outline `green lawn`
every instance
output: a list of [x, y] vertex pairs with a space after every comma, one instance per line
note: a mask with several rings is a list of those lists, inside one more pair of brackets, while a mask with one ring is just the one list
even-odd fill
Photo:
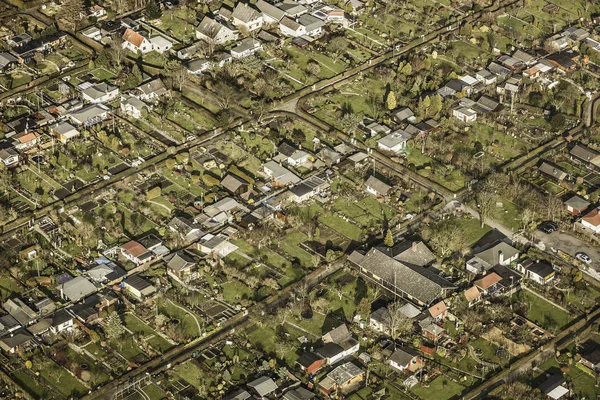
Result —
[[142, 335], [144, 337], [152, 337], [146, 341], [155, 349], [161, 353], [164, 353], [173, 347], [173, 345], [163, 338], [157, 334], [151, 327], [146, 324], [133, 314], [126, 314], [123, 318], [125, 326], [134, 333]]
[[44, 378], [47, 382], [53, 386], [62, 394], [67, 397], [72, 396], [78, 397], [88, 392], [88, 389], [62, 367], [52, 361], [47, 361], [39, 365], [39, 370], [40, 376]]
[[479, 219], [457, 219], [457, 223], [461, 225], [465, 232], [467, 242], [470, 246], [475, 243], [492, 229], [486, 224], [482, 229]]
[[284, 239], [282, 245], [283, 248], [286, 253], [293, 258], [297, 258], [302, 266], [307, 267], [312, 267], [312, 255], [298, 246], [309, 238], [304, 234], [300, 232], [295, 232], [287, 235]]
[[180, 377], [195, 387], [198, 388], [203, 385], [210, 386], [214, 380], [214, 375], [208, 374], [202, 369], [196, 360], [192, 359], [174, 367], [173, 371]]
[[[566, 379], [572, 383], [573, 387], [573, 398], [586, 399], [596, 399], [599, 394], [600, 396], [600, 390], [596, 385], [596, 380], [584, 372], [580, 369], [576, 367], [575, 363], [572, 365], [559, 365], [555, 358], [553, 357], [539, 366], [539, 370], [546, 371], [552, 370], [554, 372], [560, 371], [560, 367], [568, 367], [566, 373]], [[538, 376], [535, 380], [536, 383], [542, 383], [545, 379], [545, 375], [543, 376]]]
[[559, 329], [564, 326], [569, 322], [569, 314], [559, 309], [547, 301], [525, 290], [521, 290], [518, 295], [519, 297], [519, 301], [526, 303], [529, 307], [526, 317], [535, 323], [546, 329]]
[[[192, 315], [188, 312], [177, 307], [168, 301], [164, 301], [159, 307], [160, 311], [170, 317], [179, 320], [182, 329], [182, 333], [185, 337], [189, 339], [193, 339], [201, 335], [201, 331], [200, 333], [196, 321]], [[201, 323], [200, 319], [197, 320]]]
[[254, 299], [255, 293], [253, 290], [241, 282], [234, 280], [221, 284], [223, 291], [223, 296], [226, 301], [231, 304], [235, 304], [240, 303], [241, 300], [246, 299], [250, 300]]
[[14, 371], [11, 375], [14, 380], [25, 390], [36, 398], [42, 398], [47, 391], [43, 388], [41, 384], [37, 382], [37, 378], [33, 377], [31, 372], [22, 367], [21, 369]]
[[412, 388], [411, 391], [422, 399], [429, 400], [427, 399], [443, 400], [458, 399], [460, 395], [466, 388], [461, 385], [453, 381], [449, 378], [445, 376], [439, 376], [429, 383], [429, 387], [422, 387], [418, 385]]
[[354, 224], [346, 221], [340, 217], [337, 216], [330, 213], [326, 213], [319, 216], [319, 221], [337, 232], [341, 235], [358, 242], [362, 240], [362, 229]]

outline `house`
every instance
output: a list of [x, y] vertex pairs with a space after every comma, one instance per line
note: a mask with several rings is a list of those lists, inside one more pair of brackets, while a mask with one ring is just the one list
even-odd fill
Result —
[[503, 55], [498, 58], [498, 61], [502, 63], [503, 67], [504, 66], [512, 71], [520, 71], [525, 68], [525, 64], [521, 61], [518, 59], [508, 55]]
[[471, 307], [477, 303], [481, 300], [481, 293], [476, 286], [473, 286], [463, 292], [463, 294], [466, 299], [468, 303], [468, 307]]
[[87, 271], [86, 274], [93, 282], [102, 283], [106, 283], [115, 281], [121, 278], [126, 275], [126, 272], [120, 267], [113, 262], [109, 260], [105, 257], [101, 257], [94, 260], [94, 266]]
[[131, 117], [135, 119], [139, 119], [143, 116], [144, 110], [148, 111], [148, 106], [144, 102], [134, 96], [126, 95], [121, 96], [120, 109], [122, 113]]
[[72, 122], [76, 125], [82, 125], [85, 127], [89, 127], [93, 125], [97, 124], [103, 121], [107, 118], [109, 111], [107, 107], [102, 104], [91, 104], [89, 106], [73, 112], [69, 115]]
[[499, 284], [502, 280], [501, 276], [494, 272], [493, 272], [483, 276], [483, 277], [475, 281], [474, 280], [474, 284], [483, 295], [494, 295], [500, 288]]
[[253, 55], [257, 52], [262, 50], [261, 42], [251, 37], [249, 37], [240, 41], [235, 47], [230, 50], [231, 55], [233, 58], [240, 59], [248, 57]]
[[570, 198], [564, 202], [566, 206], [568, 212], [574, 216], [578, 216], [585, 211], [586, 211], [590, 204], [589, 202], [582, 198], [576, 195], [575, 195]]
[[496, 81], [499, 77], [502, 80], [506, 79], [512, 72], [511, 70], [497, 63], [493, 62], [492, 62], [488, 65], [487, 70], [494, 74], [496, 77]]
[[436, 300], [442, 297], [449, 291], [455, 289], [455, 286], [440, 276], [438, 272], [431, 267], [426, 268], [407, 265], [391, 257], [377, 248], [372, 248], [365, 254], [355, 250], [348, 258], [349, 263], [365, 277], [397, 296], [408, 299], [421, 306], [429, 306]]
[[600, 372], [600, 349], [596, 348], [598, 344], [594, 343], [594, 349], [581, 355], [579, 362], [590, 369], [595, 372]]
[[218, 20], [205, 16], [196, 29], [196, 38], [213, 45], [221, 45], [238, 39], [238, 31], [233, 27], [220, 20]]
[[21, 324], [12, 316], [9, 314], [7, 314], [0, 317], [0, 336], [4, 336], [13, 332], [21, 328]]
[[148, 40], [152, 47], [152, 50], [160, 54], [166, 53], [167, 52], [173, 47], [173, 43], [169, 40], [163, 36], [157, 35], [150, 37], [149, 40]]
[[364, 132], [366, 137], [371, 137], [380, 134], [384, 135], [388, 135], [393, 130], [389, 127], [376, 121], [368, 120], [370, 119], [365, 119], [358, 127]]
[[388, 195], [392, 187], [380, 180], [373, 175], [371, 175], [364, 183], [366, 191], [372, 195], [384, 197]]
[[291, 37], [299, 37], [303, 36], [316, 37], [321, 35], [323, 26], [326, 25], [324, 21], [310, 14], [304, 14], [294, 19], [288, 16], [284, 17], [279, 23], [280, 30], [283, 35]]
[[151, 42], [143, 36], [130, 28], [127, 28], [123, 34], [123, 45], [122, 43], [123, 48], [127, 49], [135, 53], [140, 52], [143, 54], [147, 53], [153, 50]]
[[12, 142], [15, 149], [22, 152], [27, 150], [39, 144], [41, 140], [41, 135], [36, 132], [23, 132], [15, 135], [11, 137]]
[[4, 71], [9, 69], [18, 64], [20, 62], [19, 61], [16, 57], [11, 54], [7, 52], [0, 52], [0, 70]]
[[570, 44], [569, 38], [561, 34], [556, 34], [548, 39], [548, 42], [554, 51], [558, 51], [563, 50], [568, 48]]
[[302, 371], [309, 375], [312, 375], [319, 371], [324, 365], [324, 359], [316, 354], [312, 352], [306, 352], [301, 354], [296, 362]]
[[17, 297], [8, 300], [1, 305], [20, 325], [27, 326], [37, 318], [37, 313], [21, 299]]
[[391, 116], [396, 122], [401, 123], [405, 121], [414, 122], [416, 121], [416, 117], [414, 116], [414, 112], [408, 107], [400, 107], [390, 112]]
[[397, 370], [402, 373], [412, 373], [417, 371], [423, 367], [426, 363], [421, 358], [417, 352], [409, 347], [404, 346], [395, 349], [389, 359], [389, 363], [391, 367]]
[[600, 169], [600, 153], [588, 147], [581, 144], [576, 144], [569, 152], [571, 156], [578, 160], [582, 162], [589, 167], [594, 168]]
[[322, 394], [327, 395], [340, 392], [342, 393], [346, 393], [357, 387], [365, 378], [365, 372], [350, 361], [337, 367], [333, 370], [324, 378], [319, 382], [319, 388]]
[[0, 339], [0, 349], [8, 353], [13, 354], [15, 353], [22, 354], [33, 349], [37, 345], [32, 335], [24, 329], [20, 329]]
[[5, 166], [10, 167], [16, 166], [19, 162], [19, 154], [14, 148], [10, 147], [5, 149], [0, 149], [0, 160]]
[[412, 135], [402, 129], [398, 129], [390, 134], [382, 138], [377, 141], [378, 146], [379, 150], [397, 153], [405, 149], [407, 145], [407, 141], [412, 138]]
[[152, 252], [137, 241], [131, 240], [120, 247], [121, 254], [127, 259], [131, 261], [137, 265], [141, 265], [150, 261], [153, 257]]
[[81, 276], [78, 276], [65, 282], [58, 286], [58, 290], [60, 291], [61, 298], [76, 302], [89, 295], [97, 291], [97, 287], [87, 279]]
[[264, 23], [267, 24], [275, 24], [280, 22], [285, 16], [285, 12], [281, 9], [263, 0], [258, 0], [255, 5], [257, 9], [261, 11]]
[[251, 399], [252, 397], [250, 393], [243, 389], [238, 389], [236, 390], [222, 398], [224, 399], [222, 400], [244, 400]]
[[80, 135], [80, 133], [74, 126], [67, 122], [63, 121], [49, 128], [54, 137], [62, 143], [65, 144], [70, 140]]
[[324, 147], [317, 153], [317, 157], [325, 163], [329, 167], [336, 164], [339, 164], [342, 158], [341, 154], [335, 150], [329, 147]]
[[178, 59], [183, 60], [188, 60], [194, 57], [194, 56], [200, 49], [201, 51], [199, 41], [188, 46], [182, 48], [178, 50], [176, 54]]
[[311, 176], [304, 181], [297, 185], [289, 189], [291, 195], [290, 199], [296, 203], [300, 203], [305, 201], [311, 198], [317, 194], [322, 193], [329, 189], [330, 185], [326, 178], [325, 173]]
[[163, 96], [169, 92], [160, 78], [155, 78], [138, 86], [135, 91], [135, 96], [141, 100], [146, 101], [150, 101], [155, 100]]
[[475, 105], [476, 108], [481, 111], [486, 113], [490, 112], [494, 112], [497, 111], [500, 106], [500, 102], [490, 97], [484, 95], [480, 97]]
[[558, 71], [564, 72], [568, 72], [576, 69], [577, 65], [576, 61], [578, 61], [580, 56], [578, 52], [575, 52], [571, 50], [567, 50], [563, 51], [559, 51], [551, 54], [545, 58], [557, 67]]
[[277, 3], [277, 7], [284, 11], [285, 15], [291, 18], [296, 18], [301, 16], [309, 11], [309, 9], [303, 5], [297, 2], [285, 1], [278, 4]]
[[581, 222], [582, 226], [588, 229], [597, 234], [600, 233], [600, 207], [590, 211], [582, 218]]
[[102, 19], [100, 18], [106, 17], [107, 13], [105, 8], [99, 5], [95, 4], [88, 8], [88, 17], [93, 17], [97, 19]]
[[539, 171], [551, 179], [559, 183], [563, 181], [569, 177], [568, 173], [562, 170], [556, 166], [551, 164], [547, 162], [543, 162], [538, 168]]
[[193, 221], [185, 217], [174, 217], [168, 225], [169, 229], [173, 232], [179, 233], [179, 234], [184, 240], [188, 242], [192, 242], [200, 238], [206, 234], [200, 230], [200, 226]]
[[[373, 330], [389, 334], [389, 329], [387, 328], [389, 321], [390, 316], [389, 311], [386, 307], [382, 307], [372, 312], [369, 318], [369, 327]], [[421, 311], [413, 305], [408, 302], [401, 307], [397, 310], [406, 318], [409, 319], [413, 319], [420, 315]]]
[[525, 278], [530, 279], [541, 285], [545, 285], [551, 281], [555, 278], [555, 271], [551, 263], [545, 260], [534, 261], [528, 258], [516, 266], [516, 270], [520, 272]]
[[513, 53], [512, 58], [513, 58], [521, 62], [526, 66], [530, 66], [534, 64], [536, 61], [536, 57], [533, 56], [521, 50], [518, 50]]
[[217, 235], [208, 234], [197, 244], [197, 248], [202, 252], [206, 254], [212, 254], [220, 258], [224, 258], [239, 248], [229, 241], [225, 235], [221, 234]]
[[273, 184], [276, 186], [282, 187], [300, 182], [300, 178], [284, 167], [274, 161], [270, 161], [265, 163], [263, 167], [265, 174], [272, 179]]
[[82, 99], [90, 103], [104, 103], [109, 102], [114, 99], [119, 95], [119, 91], [118, 87], [109, 84], [105, 82], [100, 83], [96, 84], [91, 84], [86, 82], [78, 86], [78, 90], [80, 87]]
[[288, 165], [293, 166], [299, 166], [308, 163], [310, 158], [310, 154], [303, 150], [295, 150], [287, 159], [287, 161]]
[[476, 121], [477, 117], [477, 113], [474, 109], [463, 107], [458, 108], [454, 109], [452, 113], [454, 117], [465, 123], [468, 123]]
[[431, 317], [436, 321], [441, 321], [445, 320], [447, 313], [447, 307], [444, 301], [442, 300], [429, 308], [428, 311]]
[[343, 324], [323, 335], [322, 339], [324, 346], [317, 350], [317, 354], [323, 357], [327, 364], [331, 365], [352, 355], [359, 351], [359, 342], [353, 338], [346, 325]]
[[255, 392], [260, 398], [264, 398], [269, 395], [275, 392], [278, 388], [277, 384], [271, 378], [266, 376], [262, 376], [248, 383], [247, 386]]
[[196, 59], [186, 63], [185, 62], [185, 67], [190, 74], [195, 75], [199, 75], [203, 72], [211, 68], [212, 64], [211, 60], [207, 59]]
[[502, 265], [506, 266], [509, 265], [518, 258], [520, 253], [517, 249], [505, 242], [500, 240], [495, 242], [493, 245], [489, 246], [484, 250], [476, 253], [474, 255], [466, 264], [466, 269], [473, 274], [477, 274], [485, 272], [497, 265]]
[[50, 331], [54, 334], [58, 334], [64, 331], [72, 330], [74, 323], [73, 316], [64, 309], [61, 309], [52, 316], [51, 319]]
[[497, 76], [491, 72], [485, 69], [482, 69], [476, 73], [476, 79], [485, 85], [491, 85], [497, 82]]
[[242, 3], [240, 0], [237, 4], [232, 14], [233, 23], [237, 26], [245, 29], [250, 32], [257, 30], [261, 28], [264, 22], [263, 17], [261, 12], [248, 5], [248, 3]]
[[128, 276], [128, 277], [122, 281], [122, 287], [131, 294], [139, 300], [141, 300], [148, 296], [152, 295], [156, 292], [156, 288], [147, 280], [143, 278], [138, 274]]
[[283, 395], [282, 400], [311, 400], [315, 398], [315, 394], [308, 390], [302, 387], [297, 387], [299, 388], [293, 389], [288, 391]]
[[561, 400], [569, 398], [570, 391], [565, 386], [566, 380], [562, 374], [556, 374], [552, 376], [542, 383], [538, 388], [538, 389], [550, 399], [555, 400]]
[[184, 251], [180, 251], [175, 254], [167, 264], [167, 271], [170, 275], [174, 275], [178, 278], [182, 278], [187, 275], [190, 275], [197, 264], [195, 260]]
[[100, 312], [118, 301], [118, 297], [112, 288], [106, 288], [103, 290], [86, 297], [83, 301], [69, 307], [68, 311], [76, 317], [80, 321], [87, 324], [97, 321], [100, 317]]
[[446, 336], [446, 330], [438, 324], [435, 320], [430, 317], [427, 317], [419, 322], [419, 326], [421, 329], [422, 335], [429, 340], [436, 343], [442, 339]]

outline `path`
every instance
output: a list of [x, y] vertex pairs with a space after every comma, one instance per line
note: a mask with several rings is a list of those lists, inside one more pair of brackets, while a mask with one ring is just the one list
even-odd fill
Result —
[[565, 312], [570, 315], [570, 311], [550, 300], [529, 288], [525, 285], [521, 283], [521, 288], [524, 289], [530, 293], [531, 293], [541, 299], [551, 304], [555, 307]]
[[147, 200], [148, 203], [154, 204], [163, 208], [167, 210], [169, 213], [169, 215], [172, 211], [169, 207], [161, 203], [150, 200]]
[[475, 351], [473, 347], [474, 346], [468, 345], [469, 353], [470, 356], [478, 363], [490, 368], [494, 369], [499, 367], [499, 365], [494, 363], [488, 362], [479, 358], [475, 352]]
[[296, 329], [301, 331], [313, 337], [318, 339], [320, 337], [313, 333], [291, 322], [287, 321], [285, 321], [285, 323], [295, 328]]
[[167, 298], [166, 300], [173, 305], [173, 306], [182, 310], [188, 314], [192, 316], [192, 317], [195, 321], [198, 329], [198, 333], [200, 337], [201, 336], [203, 332], [200, 324], [196, 316], [191, 312], [185, 308], [175, 303], [171, 300]]

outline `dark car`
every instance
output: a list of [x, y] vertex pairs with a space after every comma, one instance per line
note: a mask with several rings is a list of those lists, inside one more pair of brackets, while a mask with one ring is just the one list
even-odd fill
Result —
[[551, 233], [558, 230], [558, 225], [555, 223], [551, 221], [546, 221], [541, 223], [538, 227], [539, 230], [545, 233]]

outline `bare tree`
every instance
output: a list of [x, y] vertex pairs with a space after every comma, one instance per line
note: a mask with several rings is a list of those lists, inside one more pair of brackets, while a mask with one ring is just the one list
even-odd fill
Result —
[[125, 40], [118, 34], [113, 34], [110, 46], [110, 52], [114, 61], [116, 64], [118, 69], [120, 69], [124, 59], [128, 50], [123, 46]]
[[423, 231], [423, 237], [434, 250], [443, 258], [444, 258], [466, 247], [467, 244], [465, 232], [461, 225], [454, 219], [442, 221], [432, 224]]
[[391, 337], [395, 341], [404, 335], [412, 331], [413, 327], [413, 323], [402, 311], [402, 304], [399, 302], [395, 302], [387, 306], [387, 310], [383, 317], [383, 324]]
[[480, 219], [481, 227], [482, 229], [486, 221], [492, 212], [496, 201], [497, 195], [488, 184], [484, 183], [477, 192], [475, 197], [477, 204]]

